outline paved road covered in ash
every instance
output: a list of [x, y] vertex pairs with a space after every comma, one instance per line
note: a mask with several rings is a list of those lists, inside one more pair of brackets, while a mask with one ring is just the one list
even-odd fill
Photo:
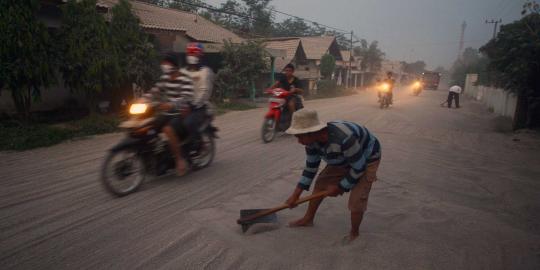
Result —
[[344, 269], [540, 269], [540, 152], [539, 141], [524, 135], [511, 135], [494, 132], [496, 119], [477, 103], [465, 101], [461, 110], [450, 110], [438, 106], [446, 96], [444, 91], [426, 91], [416, 98], [403, 92], [397, 94], [394, 108], [378, 110], [374, 93], [364, 92], [354, 96], [308, 101], [306, 107], [317, 109], [324, 120], [343, 119], [364, 124], [378, 136], [383, 146], [383, 162], [379, 172], [380, 179], [373, 188], [368, 212], [361, 228], [361, 238], [351, 245], [341, 246], [340, 237], [348, 232], [348, 220], [345, 197], [325, 201], [315, 228], [297, 230], [282, 226], [286, 221], [302, 214], [304, 207], [279, 213], [281, 225], [279, 229], [252, 235], [242, 235], [235, 222], [239, 209], [274, 206], [284, 201], [294, 187], [304, 160], [304, 151], [291, 136], [281, 136], [268, 145], [260, 140], [260, 127], [265, 109], [228, 113], [215, 120], [221, 131], [216, 158], [212, 166], [182, 178], [170, 176], [147, 182], [139, 192], [123, 198], [114, 198], [103, 190], [98, 180], [101, 165], [107, 150], [121, 138], [122, 134], [111, 134], [30, 151], [14, 153], [0, 153], [0, 267], [4, 269]]

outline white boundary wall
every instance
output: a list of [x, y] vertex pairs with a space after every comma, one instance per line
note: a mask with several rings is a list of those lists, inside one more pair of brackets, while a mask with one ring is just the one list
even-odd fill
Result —
[[502, 89], [492, 87], [482, 86], [477, 86], [476, 84], [478, 76], [477, 74], [467, 74], [465, 85], [464, 94], [477, 100], [484, 104], [489, 108], [493, 110], [496, 114], [513, 118], [515, 111], [517, 102], [517, 98], [515, 94], [509, 92]]

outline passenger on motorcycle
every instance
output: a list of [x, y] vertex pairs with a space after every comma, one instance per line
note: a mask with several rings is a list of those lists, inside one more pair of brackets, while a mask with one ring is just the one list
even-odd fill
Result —
[[292, 93], [287, 99], [287, 107], [289, 111], [290, 118], [294, 112], [299, 108], [301, 103], [301, 98], [297, 95], [302, 94], [301, 84], [298, 78], [294, 75], [295, 67], [291, 64], [287, 64], [284, 69], [284, 75], [280, 80], [276, 81], [274, 85], [270, 88], [274, 89], [279, 87]]

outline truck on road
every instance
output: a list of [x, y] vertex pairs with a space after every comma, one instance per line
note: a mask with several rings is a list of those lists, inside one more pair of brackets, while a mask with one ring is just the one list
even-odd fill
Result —
[[426, 71], [422, 73], [422, 82], [424, 86], [424, 89], [435, 90], [437, 90], [440, 82], [441, 74], [437, 72], [434, 72]]

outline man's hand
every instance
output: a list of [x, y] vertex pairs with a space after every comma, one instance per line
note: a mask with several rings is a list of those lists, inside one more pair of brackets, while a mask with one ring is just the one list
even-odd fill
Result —
[[326, 196], [335, 197], [339, 195], [342, 195], [344, 192], [343, 188], [342, 190], [338, 185], [332, 185], [327, 188], [328, 195]]
[[297, 187], [296, 188], [291, 196], [287, 199], [285, 203], [292, 209], [293, 208], [297, 206], [296, 201], [298, 201], [303, 190]]
[[172, 109], [173, 107], [174, 106], [170, 103], [163, 103], [159, 105], [158, 108], [159, 110], [164, 111], [168, 111]]

